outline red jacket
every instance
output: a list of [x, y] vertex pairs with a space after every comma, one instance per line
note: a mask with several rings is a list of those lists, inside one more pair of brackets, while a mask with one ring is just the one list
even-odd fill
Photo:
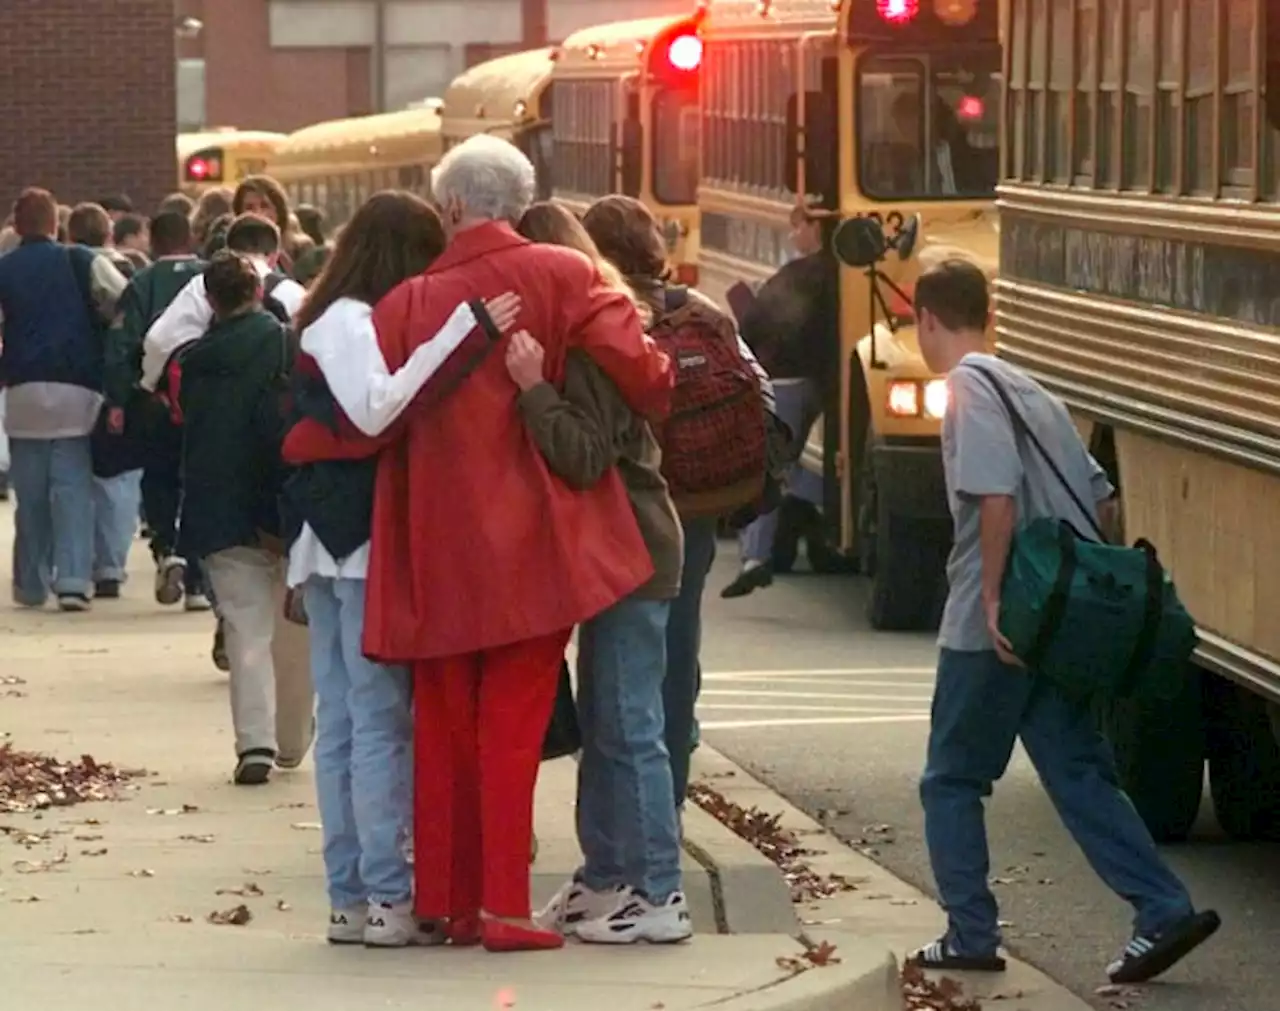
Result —
[[[526, 431], [517, 408], [517, 390], [504, 365], [505, 341], [441, 402], [431, 403], [433, 382], [391, 430], [375, 440], [362, 436], [347, 424], [336, 435], [317, 422], [300, 422], [286, 441], [285, 456], [290, 463], [365, 456], [381, 450], [375, 498], [364, 637], [365, 654], [381, 662], [408, 662], [476, 651], [545, 635], [587, 620], [645, 583], [654, 570], [617, 471], [586, 492], [571, 492], [548, 468]], [[604, 288], [588, 260], [570, 249], [529, 243], [504, 224], [487, 224], [461, 232], [427, 272], [400, 285], [376, 307], [374, 321], [389, 369], [397, 370], [424, 338], [436, 333], [459, 302], [516, 291], [524, 303], [517, 323], [545, 346], [547, 379], [559, 385], [568, 348], [582, 347], [618, 385], [631, 407], [650, 418], [664, 414], [673, 382], [671, 363], [648, 337], [630, 300]]]

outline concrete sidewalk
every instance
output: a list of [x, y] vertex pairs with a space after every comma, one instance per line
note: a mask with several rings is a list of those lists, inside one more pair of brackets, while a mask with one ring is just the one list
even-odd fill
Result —
[[[233, 757], [226, 679], [208, 660], [213, 618], [153, 604], [148, 561], [140, 544], [123, 600], [97, 602], [90, 614], [31, 613], [0, 604], [0, 730], [15, 747], [72, 761], [84, 753], [119, 767], [149, 769], [115, 800], [0, 817], [0, 1003], [4, 1011], [69, 1011], [90, 1006], [108, 1011], [274, 1011], [306, 1006], [312, 1011], [365, 1006], [487, 1011], [495, 1007], [681, 1011], [715, 1005], [725, 1011], [899, 1011], [896, 967], [885, 942], [842, 939], [839, 964], [794, 972], [805, 950], [780, 872], [700, 810], [690, 812], [688, 882], [700, 935], [688, 944], [669, 948], [604, 949], [571, 944], [560, 952], [498, 956], [470, 948], [377, 952], [331, 948], [322, 941], [327, 916], [310, 766], [277, 776], [268, 787], [247, 790], [230, 785]], [[578, 863], [572, 828], [573, 764], [564, 760], [543, 766], [536, 811], [541, 852], [534, 870], [535, 901], [546, 897]], [[245, 926], [213, 925], [206, 917], [244, 904], [253, 916]], [[10, 558], [11, 509], [0, 506], [0, 558]]]

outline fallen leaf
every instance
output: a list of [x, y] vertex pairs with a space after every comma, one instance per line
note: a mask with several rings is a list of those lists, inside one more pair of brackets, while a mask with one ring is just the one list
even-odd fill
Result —
[[746, 808], [731, 801], [704, 783], [695, 783], [690, 788], [690, 798], [701, 808], [755, 848], [781, 870], [790, 890], [792, 901], [801, 904], [857, 889], [852, 880], [839, 875], [824, 875], [814, 871], [806, 858], [814, 854], [803, 846], [795, 833], [782, 825], [780, 815], [767, 813], [756, 807]]
[[291, 911], [291, 906], [283, 899], [279, 899], [276, 904], [276, 910], [283, 912]]
[[17, 860], [13, 866], [15, 871], [20, 874], [44, 873], [53, 871], [68, 860], [68, 853], [64, 851], [58, 856], [48, 860]]
[[811, 966], [802, 959], [794, 956], [780, 956], [775, 959], [775, 963], [778, 968], [796, 975], [807, 971]]
[[141, 878], [151, 878], [155, 876], [155, 870], [144, 868], [128, 872], [130, 877]]
[[242, 897], [260, 897], [265, 894], [259, 886], [251, 882], [248, 882], [237, 888], [218, 889], [215, 894], [220, 896], [227, 895], [232, 895]]
[[823, 940], [818, 946], [807, 949], [804, 956], [806, 960], [816, 967], [823, 967], [840, 963], [841, 959], [835, 956], [837, 950], [836, 946]]
[[204, 844], [209, 844], [215, 842], [215, 836], [212, 834], [185, 834], [178, 837], [179, 841], [190, 842]]
[[289, 802], [273, 805], [272, 810], [303, 809], [312, 806], [307, 802]]
[[178, 808], [150, 808], [145, 812], [149, 815], [172, 816], [195, 813], [200, 810], [198, 806], [190, 804], [184, 804]]
[[14, 904], [27, 904], [38, 903], [43, 901], [40, 896], [34, 894], [25, 897], [11, 900]]
[[902, 966], [900, 978], [906, 1011], [981, 1011], [981, 1005], [978, 1000], [964, 997], [962, 984], [947, 976], [935, 981], [928, 977], [918, 963], [907, 961]]
[[39, 753], [20, 751], [7, 742], [0, 744], [0, 812], [34, 812], [86, 802], [117, 799], [118, 791], [128, 777], [108, 763], [99, 763], [90, 755], [82, 755], [78, 761], [67, 762]]
[[210, 912], [206, 918], [207, 922], [216, 925], [226, 925], [243, 926], [248, 924], [252, 919], [252, 913], [246, 905], [242, 904], [227, 910]]
[[93, 928], [83, 928], [74, 930], [70, 933], [74, 935], [89, 935], [98, 933], [99, 931]]
[[309, 831], [314, 830], [318, 831], [322, 829], [321, 823], [317, 822], [296, 822], [291, 825], [291, 829]]
[[167, 918], [168, 922], [172, 922], [182, 924], [189, 924], [193, 922], [193, 918], [191, 916], [184, 914], [175, 914]]
[[891, 900], [889, 904], [895, 906], [913, 906], [918, 905], [918, 900], [913, 898], [896, 898]]
[[252, 876], [267, 876], [273, 872], [269, 869], [264, 869], [242, 868], [242, 873]]
[[101, 841], [104, 837], [100, 834], [81, 834], [73, 836], [74, 841], [81, 842], [94, 842]]
[[81, 851], [81, 855], [87, 857], [97, 857], [107, 855], [109, 851], [107, 848], [98, 848], [100, 849], [84, 850]]
[[22, 685], [27, 683], [26, 680], [20, 677], [11, 675], [0, 676], [0, 685]]

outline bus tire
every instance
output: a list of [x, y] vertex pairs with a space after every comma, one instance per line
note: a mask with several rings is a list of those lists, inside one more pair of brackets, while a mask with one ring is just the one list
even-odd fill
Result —
[[1217, 819], [1224, 832], [1233, 839], [1243, 841], [1280, 841], [1280, 748], [1277, 744], [1265, 700], [1224, 677], [1206, 677], [1206, 698], [1208, 705], [1207, 738], [1210, 790]]
[[940, 580], [945, 570], [946, 542], [939, 539], [932, 523], [890, 515], [881, 497], [875, 533], [875, 563], [867, 614], [871, 628], [882, 631], [916, 631], [936, 627], [940, 616]]
[[1142, 818], [1153, 838], [1159, 843], [1185, 842], [1197, 819], [1203, 796], [1206, 738], [1201, 673], [1191, 666], [1182, 694], [1174, 700], [1158, 702], [1132, 698], [1099, 704], [1096, 710], [1099, 728], [1113, 750], [1118, 782]]

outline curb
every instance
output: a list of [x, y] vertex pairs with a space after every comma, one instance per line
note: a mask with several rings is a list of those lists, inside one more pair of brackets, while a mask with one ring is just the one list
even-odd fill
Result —
[[[877, 988], [883, 978], [868, 971], [864, 979], [839, 981], [828, 988], [813, 989], [805, 995], [788, 987], [803, 980], [817, 987], [833, 969], [845, 969], [846, 965], [811, 970], [768, 990], [741, 996], [717, 1006], [729, 1011], [881, 1011], [901, 1011], [904, 1004], [895, 955], [938, 937], [946, 919], [936, 901], [851, 847], [738, 764], [704, 743], [694, 757], [691, 780], [709, 786], [729, 801], [746, 808], [757, 807], [804, 840], [807, 862], [816, 873], [839, 875], [858, 884], [852, 892], [806, 905], [818, 919], [801, 921], [801, 940], [811, 945], [825, 941], [834, 944], [841, 960], [856, 961], [862, 947], [890, 952], [885, 963], [892, 995], [887, 1004]], [[963, 984], [964, 997], [975, 999], [983, 1006], [989, 1001], [1007, 1001], [1019, 1011], [1094, 1011], [1091, 1005], [1029, 964], [1009, 956], [1007, 973], [997, 975], [946, 973]], [[779, 992], [779, 1003], [749, 1002], [775, 990]], [[797, 906], [796, 916], [805, 915]]]
[[751, 845], [691, 801], [686, 803], [684, 813], [684, 850], [705, 869], [709, 878], [718, 934], [786, 934], [794, 937], [800, 935], [800, 925], [792, 903], [790, 889], [780, 870]]
[[869, 942], [865, 952], [846, 953], [841, 964], [806, 971], [766, 988], [701, 1006], [719, 1011], [902, 1011], [904, 1005], [897, 962], [892, 953], [882, 950], [877, 955], [875, 942]]

